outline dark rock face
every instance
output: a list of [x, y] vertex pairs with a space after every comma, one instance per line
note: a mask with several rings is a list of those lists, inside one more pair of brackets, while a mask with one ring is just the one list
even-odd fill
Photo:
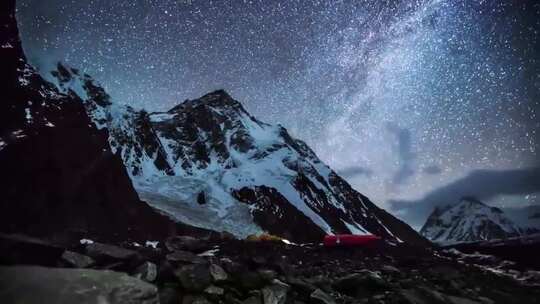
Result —
[[[13, 0], [2, 1], [0, 17], [0, 54], [2, 93], [0, 108], [0, 165], [4, 178], [2, 182], [3, 193], [0, 206], [0, 231], [22, 233], [40, 236], [75, 237], [86, 235], [108, 239], [148, 238], [166, 235], [177, 227], [165, 217], [154, 212], [152, 208], [139, 200], [120, 157], [112, 153], [107, 141], [108, 135], [106, 130], [98, 130], [90, 119], [81, 100], [73, 91], [61, 92], [45, 80], [27, 63], [21, 47], [15, 20]], [[96, 96], [104, 93], [93, 87]]]
[[[256, 207], [252, 212], [253, 219], [259, 226], [264, 227], [272, 234], [279, 235], [287, 239], [303, 242], [307, 242], [315, 240], [321, 240], [325, 234], [323, 230], [312, 222], [308, 217], [298, 211], [275, 189], [262, 186], [251, 188], [243, 188], [238, 191], [233, 192], [233, 195], [240, 201]], [[304, 232], [294, 234], [292, 233], [302, 230]]]

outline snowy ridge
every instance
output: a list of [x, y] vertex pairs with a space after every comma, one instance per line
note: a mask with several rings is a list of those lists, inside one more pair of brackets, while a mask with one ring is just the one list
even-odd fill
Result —
[[420, 233], [427, 238], [439, 244], [446, 245], [463, 242], [468, 242], [498, 239], [504, 239], [509, 237], [521, 235], [523, 230], [505, 215], [503, 211], [497, 208], [488, 206], [473, 198], [466, 197], [461, 199], [458, 204], [442, 209], [436, 208], [427, 220]]
[[[62, 92], [72, 92], [81, 97], [90, 116], [98, 128], [107, 128], [109, 132], [109, 143], [113, 152], [120, 154], [139, 196], [177, 221], [199, 227], [220, 231], [228, 231], [239, 237], [264, 231], [284, 236], [288, 239], [299, 241], [319, 240], [322, 235], [335, 233], [376, 234], [394, 241], [408, 240], [415, 243], [425, 241], [403, 223], [392, 217], [384, 219], [401, 223], [388, 226], [378, 215], [383, 212], [349, 185], [319, 159], [313, 151], [302, 141], [292, 138], [282, 126], [263, 123], [248, 113], [239, 102], [233, 99], [224, 91], [216, 91], [195, 100], [188, 100], [165, 112], [151, 113], [112, 103], [109, 96], [86, 74], [82, 75], [76, 70], [60, 66], [51, 75], [56, 78], [54, 82]], [[400, 236], [401, 232], [388, 227], [406, 227], [408, 237]]]
[[109, 132], [109, 144], [113, 153], [119, 153], [128, 169], [128, 173], [132, 179], [141, 176], [162, 176], [172, 173], [164, 157], [164, 152], [159, 141], [153, 132], [147, 112], [141, 110], [137, 110], [132, 107], [110, 102], [110, 96], [88, 74], [81, 73], [76, 69], [66, 67], [59, 62], [56, 70], [44, 77], [55, 85], [62, 94], [74, 94], [81, 98], [90, 117], [98, 129], [106, 128]]

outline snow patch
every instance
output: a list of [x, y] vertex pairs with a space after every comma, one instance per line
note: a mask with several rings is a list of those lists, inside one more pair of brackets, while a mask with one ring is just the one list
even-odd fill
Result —
[[361, 225], [357, 224], [358, 223], [351, 224], [343, 220], [342, 221], [352, 234], [357, 235], [366, 235], [371, 233], [366, 232], [362, 227], [361, 229]]
[[159, 241], [148, 241], [148, 239], [145, 243], [145, 244], [146, 247], [150, 247], [156, 249], [159, 243]]
[[27, 123], [32, 123], [32, 116], [30, 108], [25, 108], [25, 116]]
[[83, 239], [80, 240], [80, 244], [86, 245], [87, 244], [92, 244], [95, 242], [93, 241], [92, 240], [83, 238]]

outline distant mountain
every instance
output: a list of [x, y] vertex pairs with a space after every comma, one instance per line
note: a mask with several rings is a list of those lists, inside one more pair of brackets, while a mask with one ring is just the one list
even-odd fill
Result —
[[178, 221], [207, 229], [228, 231], [240, 237], [265, 231], [296, 241], [317, 241], [328, 233], [376, 234], [390, 240], [424, 244], [429, 243], [407, 225], [373, 204], [369, 199], [358, 192], [319, 159], [305, 142], [293, 138], [283, 126], [264, 123], [249, 114], [241, 104], [222, 90], [210, 93], [198, 99], [185, 101], [166, 112], [151, 113], [110, 102], [109, 96], [87, 75], [82, 75], [76, 70], [61, 65], [49, 76], [62, 92], [74, 92], [81, 97], [90, 116], [98, 127], [108, 130], [111, 150], [120, 155], [140, 196]]
[[533, 206], [505, 208], [502, 209], [507, 216], [516, 223], [519, 223], [520, 227], [527, 233], [536, 233], [540, 232], [540, 205], [533, 205]]
[[421, 235], [437, 243], [445, 245], [463, 242], [468, 242], [508, 238], [521, 235], [524, 231], [510, 219], [501, 209], [488, 206], [476, 199], [471, 197], [463, 197], [456, 205], [452, 205], [445, 208], [436, 208], [428, 218], [426, 222], [420, 231]]

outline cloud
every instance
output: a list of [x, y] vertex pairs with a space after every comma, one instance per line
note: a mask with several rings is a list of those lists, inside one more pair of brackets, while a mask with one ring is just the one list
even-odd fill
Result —
[[338, 171], [339, 175], [347, 179], [348, 178], [353, 178], [359, 176], [364, 176], [369, 178], [369, 177], [373, 176], [373, 172], [371, 169], [363, 167], [357, 166], [352, 166], [354, 167], [349, 167], [339, 170]]
[[416, 201], [389, 201], [391, 209], [411, 225], [417, 227], [423, 224], [426, 218], [436, 206], [442, 206], [455, 203], [463, 196], [473, 196], [482, 201], [487, 201], [499, 195], [514, 195], [534, 193], [540, 191], [540, 167], [532, 167], [534, 168], [506, 170], [475, 170], [466, 176], [447, 185], [439, 188], [429, 193], [421, 199]]
[[387, 123], [387, 130], [394, 135], [396, 139], [396, 143], [395, 148], [398, 155], [399, 163], [399, 168], [392, 178], [390, 184], [391, 188], [402, 184], [409, 178], [415, 174], [414, 166], [414, 162], [416, 158], [416, 154], [413, 150], [412, 143], [412, 137], [411, 133], [408, 129], [402, 128], [392, 123]]

